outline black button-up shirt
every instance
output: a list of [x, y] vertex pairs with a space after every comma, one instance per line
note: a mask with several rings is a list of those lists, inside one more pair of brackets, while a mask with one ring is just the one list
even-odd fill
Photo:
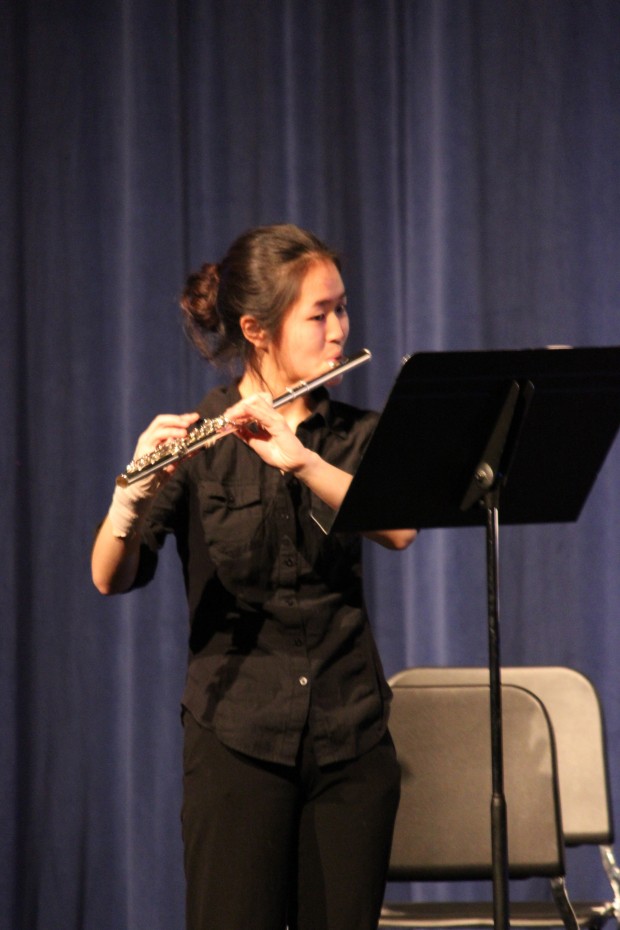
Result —
[[[146, 583], [154, 573], [158, 551], [168, 534], [174, 534], [183, 566], [191, 623], [189, 666], [182, 703], [198, 722], [214, 731], [225, 745], [254, 757], [283, 764], [294, 764], [304, 726], [310, 727], [320, 765], [355, 757], [373, 746], [385, 732], [390, 695], [367, 618], [362, 589], [360, 537], [353, 534], [326, 535], [318, 524], [328, 523], [331, 512], [302, 482], [269, 466], [234, 436], [228, 436], [183, 462], [155, 500], [144, 531], [137, 585]], [[377, 415], [329, 399], [326, 391], [319, 390], [315, 410], [296, 430], [301, 441], [333, 464], [353, 474], [376, 424]], [[202, 416], [215, 416], [240, 399], [236, 386], [212, 391], [198, 408]]]

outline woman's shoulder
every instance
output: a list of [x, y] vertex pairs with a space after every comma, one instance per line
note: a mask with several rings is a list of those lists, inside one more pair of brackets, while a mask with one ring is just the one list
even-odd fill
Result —
[[213, 388], [205, 395], [197, 406], [196, 409], [202, 418], [219, 416], [226, 409], [239, 400], [239, 393], [236, 384], [230, 384], [226, 385], [220, 385]]
[[379, 418], [379, 414], [373, 410], [360, 408], [342, 401], [334, 400], [330, 400], [330, 414], [332, 426], [337, 429], [347, 432], [354, 429], [365, 430], [363, 429], [373, 430]]

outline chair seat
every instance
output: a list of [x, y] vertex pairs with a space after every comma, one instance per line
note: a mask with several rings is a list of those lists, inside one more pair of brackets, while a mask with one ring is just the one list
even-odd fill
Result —
[[[494, 927], [493, 902], [430, 902], [403, 904], [387, 904], [383, 907], [379, 924], [380, 928], [414, 927], [425, 928]], [[510, 927], [562, 927], [562, 921], [557, 908], [553, 903], [529, 902], [510, 902]], [[579, 927], [597, 929], [614, 916], [613, 903], [600, 904], [600, 902], [571, 902]]]

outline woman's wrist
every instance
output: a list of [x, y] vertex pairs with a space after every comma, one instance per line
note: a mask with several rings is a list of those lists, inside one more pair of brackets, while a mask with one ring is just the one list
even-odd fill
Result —
[[114, 492], [108, 513], [109, 522], [114, 536], [121, 539], [130, 539], [138, 533], [145, 519], [152, 502], [151, 497], [139, 497], [128, 489], [116, 486]]
[[304, 447], [304, 454], [301, 462], [290, 469], [290, 473], [303, 482], [308, 483], [312, 473], [318, 464], [322, 461], [319, 454], [311, 450]]

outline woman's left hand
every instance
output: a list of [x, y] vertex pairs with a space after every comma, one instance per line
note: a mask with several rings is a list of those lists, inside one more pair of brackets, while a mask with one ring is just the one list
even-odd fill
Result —
[[308, 456], [308, 451], [293, 432], [283, 416], [274, 408], [269, 394], [254, 394], [244, 399], [226, 411], [226, 416], [239, 425], [235, 434], [268, 464], [285, 472], [295, 472], [304, 466]]

